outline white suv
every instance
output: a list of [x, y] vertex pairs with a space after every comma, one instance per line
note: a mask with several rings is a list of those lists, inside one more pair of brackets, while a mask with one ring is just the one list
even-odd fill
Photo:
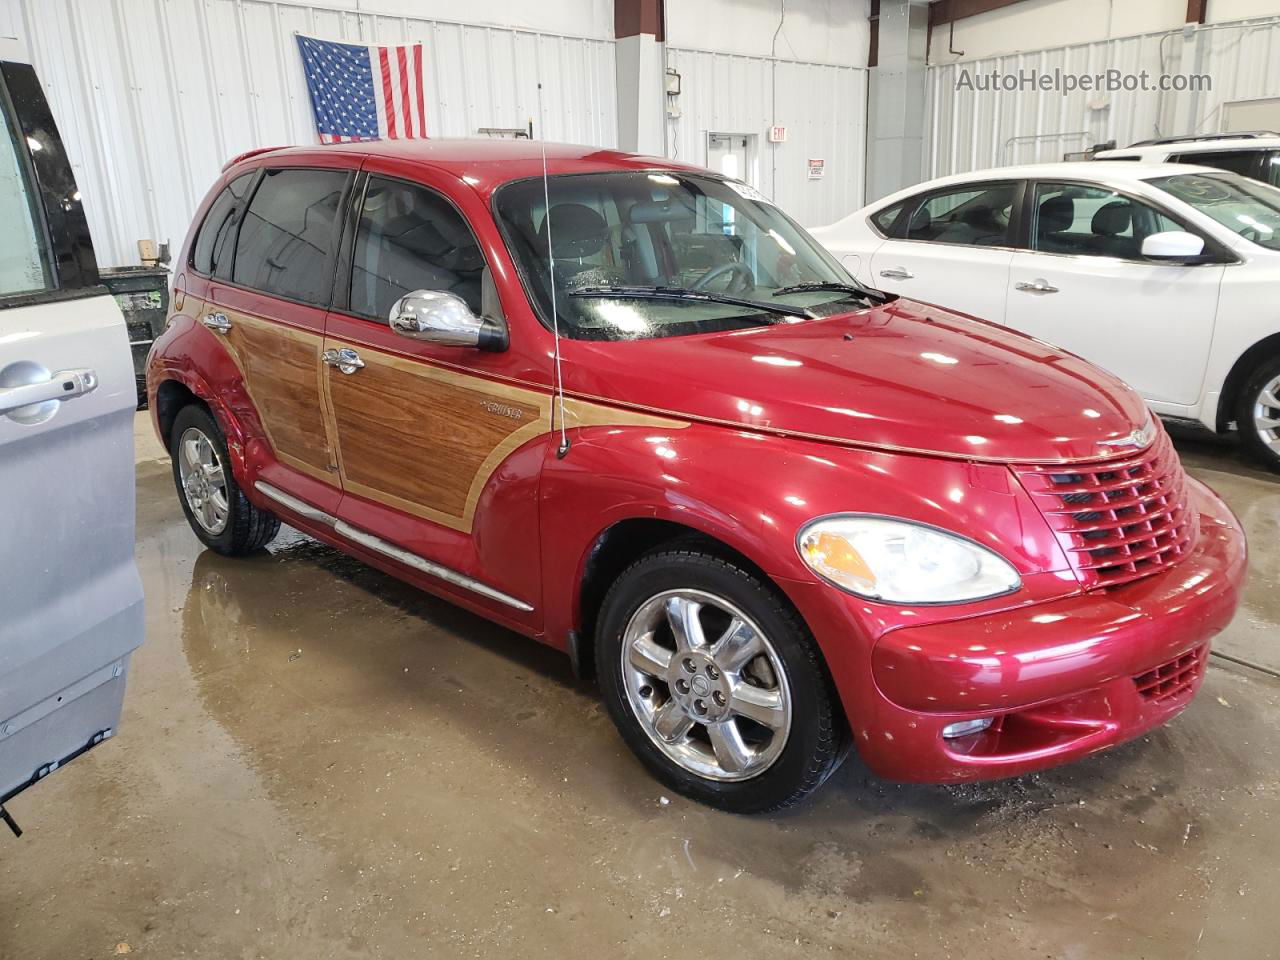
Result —
[[864, 283], [1011, 327], [1080, 355], [1126, 379], [1162, 417], [1195, 421], [1217, 432], [1238, 424], [1243, 441], [1268, 465], [1280, 472], [1280, 235], [1280, 189], [1224, 171], [1180, 165], [1093, 161], [1004, 168], [947, 177], [895, 193], [832, 225], [811, 231]]
[[1192, 136], [1143, 141], [1126, 148], [1101, 151], [1093, 157], [1097, 160], [1115, 160], [1154, 163], [1179, 163], [1223, 169], [1280, 187], [1280, 134], [1261, 131], [1203, 136]]

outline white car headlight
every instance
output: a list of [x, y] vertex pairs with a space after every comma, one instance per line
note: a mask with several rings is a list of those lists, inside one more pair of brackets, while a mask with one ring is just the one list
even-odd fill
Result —
[[1021, 587], [1020, 577], [1010, 564], [995, 553], [965, 538], [911, 522], [871, 516], [834, 516], [813, 521], [801, 529], [797, 542], [801, 557], [816, 574], [841, 589], [864, 598], [904, 604], [944, 604], [968, 602], [1011, 592]]

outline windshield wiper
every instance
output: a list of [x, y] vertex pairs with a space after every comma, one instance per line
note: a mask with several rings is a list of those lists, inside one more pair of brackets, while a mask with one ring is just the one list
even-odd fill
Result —
[[804, 319], [814, 319], [817, 315], [807, 308], [781, 304], [764, 302], [729, 294], [674, 287], [615, 285], [611, 286], [602, 285], [582, 287], [568, 292], [570, 296], [597, 297], [614, 297], [659, 300], [705, 302], [739, 306]]
[[794, 293], [820, 291], [830, 291], [850, 293], [872, 302], [883, 303], [887, 302], [891, 297], [876, 291], [853, 284], [848, 284], [836, 281], [816, 281], [812, 282], [803, 282], [780, 288], [774, 291], [773, 296], [777, 296]]

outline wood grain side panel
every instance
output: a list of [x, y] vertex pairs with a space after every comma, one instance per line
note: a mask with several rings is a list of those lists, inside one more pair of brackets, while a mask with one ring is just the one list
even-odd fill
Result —
[[550, 430], [550, 397], [537, 391], [509, 386], [363, 348], [359, 349], [366, 366], [354, 375], [330, 373], [329, 388], [340, 444], [343, 484], [347, 490], [461, 530], [469, 530], [476, 500], [484, 484], [511, 451]]
[[275, 454], [280, 461], [334, 485], [338, 483], [333, 444], [329, 435], [322, 403], [323, 369], [320, 358], [323, 340], [319, 335], [258, 318], [226, 311], [233, 327], [224, 339], [244, 378], [246, 389], [257, 410]]

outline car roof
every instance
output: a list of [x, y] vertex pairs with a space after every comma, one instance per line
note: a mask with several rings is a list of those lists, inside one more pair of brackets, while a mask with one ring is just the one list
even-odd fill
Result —
[[1197, 172], [1221, 174], [1221, 170], [1197, 165], [1130, 161], [1096, 161], [1087, 161], [1032, 164], [994, 168], [950, 175], [911, 186], [879, 201], [877, 207], [927, 191], [948, 186], [983, 181], [1030, 179], [1052, 179], [1081, 180], [1118, 185], [1137, 186], [1150, 178]]
[[1147, 144], [1140, 144], [1125, 148], [1101, 151], [1096, 155], [1098, 159], [1105, 159], [1113, 156], [1138, 154], [1145, 155], [1164, 155], [1180, 153], [1256, 151], [1280, 149], [1280, 136], [1249, 136]]
[[337, 144], [266, 148], [244, 154], [228, 163], [227, 169], [245, 162], [263, 160], [267, 166], [282, 163], [304, 163], [320, 155], [349, 155], [354, 164], [365, 157], [385, 158], [455, 173], [482, 194], [487, 194], [502, 183], [542, 175], [544, 151], [547, 174], [596, 173], [662, 169], [707, 172], [702, 168], [678, 161], [591, 146], [520, 139], [447, 139], [385, 140]]

